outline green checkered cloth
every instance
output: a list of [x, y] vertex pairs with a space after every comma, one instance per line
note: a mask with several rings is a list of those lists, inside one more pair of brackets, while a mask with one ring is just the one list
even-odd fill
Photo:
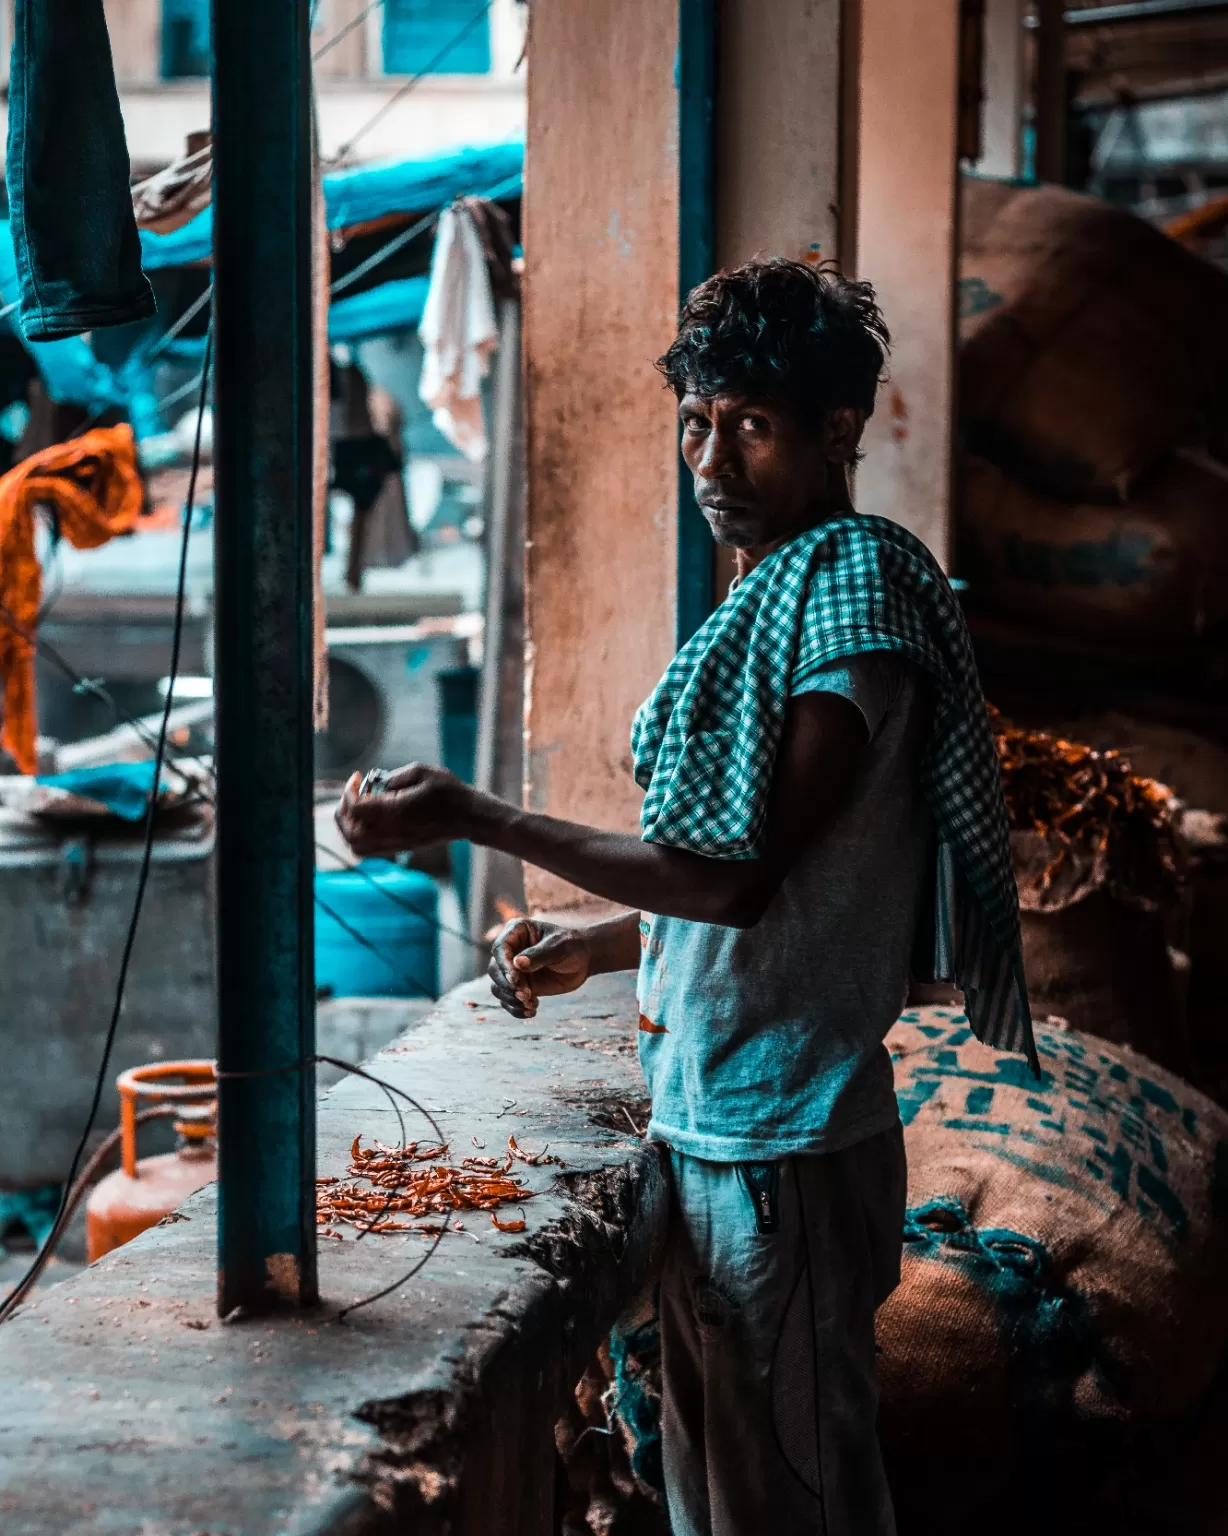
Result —
[[754, 859], [763, 852], [775, 759], [793, 681], [843, 657], [881, 650], [898, 654], [922, 669], [936, 686], [934, 719], [921, 762], [923, 788], [938, 832], [932, 893], [927, 891], [925, 927], [913, 962], [916, 979], [953, 981], [964, 993], [969, 1022], [978, 1038], [996, 1049], [1021, 1051], [1039, 1071], [1022, 965], [1018, 904], [998, 758], [963, 617], [949, 585], [927, 548], [905, 529], [884, 518], [848, 514], [800, 535], [761, 562], [677, 654], [654, 692], [637, 712], [631, 733], [635, 778], [646, 793], [641, 815], [643, 838], [720, 859]]

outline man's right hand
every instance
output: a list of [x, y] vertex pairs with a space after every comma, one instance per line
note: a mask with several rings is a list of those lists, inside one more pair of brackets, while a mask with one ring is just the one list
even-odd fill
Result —
[[571, 992], [582, 986], [589, 977], [593, 956], [588, 934], [585, 930], [571, 929], [525, 917], [508, 922], [495, 940], [488, 970], [494, 996], [505, 1010], [517, 1018], [531, 1018], [536, 1015], [539, 997]]

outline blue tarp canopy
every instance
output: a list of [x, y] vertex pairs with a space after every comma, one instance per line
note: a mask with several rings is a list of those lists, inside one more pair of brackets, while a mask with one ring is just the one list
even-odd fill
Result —
[[429, 285], [429, 279], [426, 275], [394, 280], [367, 291], [333, 300], [329, 310], [328, 331], [330, 343], [351, 343], [398, 329], [416, 327], [421, 319]]
[[[520, 196], [524, 153], [523, 143], [514, 142], [483, 148], [469, 148], [425, 159], [355, 167], [324, 175], [323, 182], [328, 228], [335, 230], [350, 228], [393, 216], [424, 212], [445, 205], [457, 196], [498, 194], [502, 199]], [[212, 208], [206, 208], [179, 229], [164, 235], [141, 230], [142, 264], [149, 271], [207, 262], [211, 256]]]
[[[323, 180], [329, 229], [351, 229], [393, 216], [423, 213], [444, 206], [457, 196], [494, 194], [504, 200], [521, 194], [524, 150], [521, 142], [466, 149], [427, 158], [351, 168], [326, 175]], [[22, 342], [37, 364], [49, 397], [96, 411], [111, 404], [127, 410], [139, 439], [165, 430], [145, 353], [158, 342], [159, 330], [153, 327], [118, 370], [99, 362], [84, 336], [43, 343]], [[329, 317], [329, 342], [351, 342], [419, 324], [429, 283], [425, 275], [396, 279], [331, 303]], [[211, 256], [212, 210], [208, 207], [181, 228], [165, 236], [141, 231], [143, 265], [147, 272], [207, 262]], [[20, 337], [15, 308], [17, 278], [11, 231], [7, 220], [0, 220], [0, 306], [14, 306], [0, 323]], [[188, 356], [204, 349], [182, 338], [164, 350]]]

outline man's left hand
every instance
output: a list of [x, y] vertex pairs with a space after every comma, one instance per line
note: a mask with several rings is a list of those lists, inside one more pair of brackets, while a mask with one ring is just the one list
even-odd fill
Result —
[[395, 771], [382, 792], [360, 796], [361, 776], [354, 773], [348, 782], [336, 812], [336, 823], [352, 851], [361, 857], [390, 855], [433, 843], [454, 840], [466, 836], [468, 802], [472, 794], [471, 788], [445, 769], [414, 763]]

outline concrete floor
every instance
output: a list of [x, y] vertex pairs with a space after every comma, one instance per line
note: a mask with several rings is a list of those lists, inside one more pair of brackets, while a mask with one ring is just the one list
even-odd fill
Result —
[[[337, 1309], [397, 1278], [425, 1248], [418, 1234], [321, 1243], [321, 1307], [309, 1314], [221, 1323], [214, 1308], [215, 1193], [203, 1190], [176, 1219], [33, 1299], [0, 1333], [0, 1530], [7, 1536], [208, 1536], [396, 1530], [536, 1536], [551, 1529], [554, 1470], [552, 1424], [597, 1341], [647, 1272], [663, 1213], [661, 1169], [627, 1120], [643, 1123], [629, 976], [593, 982], [578, 998], [547, 1002], [532, 1022], [513, 1021], [493, 1006], [483, 982], [459, 990], [376, 1057], [372, 1069], [421, 1099], [439, 1118], [459, 1159], [477, 1142], [499, 1151], [511, 1133], [532, 1152], [549, 1142], [564, 1167], [517, 1168], [539, 1195], [521, 1208], [530, 1229], [523, 1237], [502, 1234], [473, 1212], [405, 1289], [339, 1323]], [[354, 1135], [393, 1140], [397, 1130], [385, 1097], [375, 1086], [351, 1076], [323, 1097], [319, 1118], [319, 1174], [343, 1174]]]

